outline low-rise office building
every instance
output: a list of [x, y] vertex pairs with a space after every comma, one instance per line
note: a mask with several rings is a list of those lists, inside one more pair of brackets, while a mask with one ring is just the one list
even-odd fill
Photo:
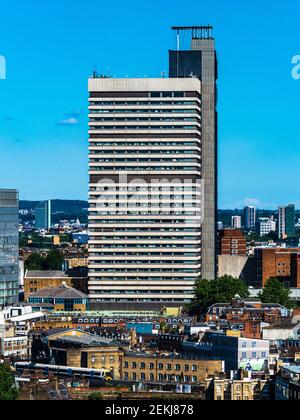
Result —
[[81, 313], [87, 311], [89, 307], [88, 296], [76, 289], [68, 287], [66, 284], [62, 284], [59, 288], [46, 288], [39, 291], [30, 295], [28, 299], [28, 303], [33, 305], [36, 310], [45, 310], [59, 312], [79, 312]]
[[40, 321], [44, 318], [44, 313], [40, 312], [36, 313], [31, 312], [33, 308], [17, 306], [15, 307], [10, 307], [0, 312], [0, 357], [5, 358], [12, 358], [25, 359], [29, 358], [31, 353], [30, 349], [31, 347], [29, 335], [30, 330], [35, 327], [35, 322]]
[[221, 331], [207, 331], [199, 342], [188, 342], [182, 343], [181, 352], [184, 356], [191, 357], [205, 358], [211, 360], [223, 360], [225, 363], [225, 372], [240, 370], [238, 369], [249, 369], [260, 372], [268, 369], [268, 365], [270, 352], [270, 345], [269, 341], [257, 339], [242, 338], [237, 334], [228, 335]]

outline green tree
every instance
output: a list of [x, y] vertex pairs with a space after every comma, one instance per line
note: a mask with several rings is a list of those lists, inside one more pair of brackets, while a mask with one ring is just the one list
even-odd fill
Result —
[[12, 372], [10, 367], [6, 364], [0, 364], [0, 401], [9, 401], [16, 400], [18, 396], [18, 392], [15, 386], [15, 382], [13, 372]]
[[44, 258], [37, 253], [32, 253], [25, 262], [25, 269], [30, 270], [43, 270]]
[[189, 312], [192, 314], [199, 314], [203, 315], [206, 313], [210, 306], [216, 303], [228, 303], [238, 294], [241, 298], [245, 298], [249, 297], [249, 293], [247, 285], [240, 279], [225, 275], [227, 276], [222, 277], [215, 280], [210, 281], [205, 279], [197, 281], [195, 287], [195, 297], [192, 303], [189, 308]]
[[52, 249], [44, 260], [43, 265], [43, 269], [46, 270], [62, 270], [62, 266], [64, 259], [63, 255], [59, 250], [55, 249]]
[[263, 303], [276, 303], [284, 306], [289, 309], [291, 309], [295, 306], [293, 302], [290, 297], [291, 291], [283, 285], [285, 284], [277, 278], [270, 278], [267, 282], [263, 290], [259, 295], [259, 297]]

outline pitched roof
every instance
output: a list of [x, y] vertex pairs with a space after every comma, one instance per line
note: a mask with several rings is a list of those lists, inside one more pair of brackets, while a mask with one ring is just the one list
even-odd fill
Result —
[[68, 278], [68, 276], [64, 271], [52, 270], [31, 270], [33, 271], [27, 270], [25, 276], [25, 278]]
[[63, 328], [54, 328], [50, 330], [47, 330], [43, 331], [43, 335], [47, 337], [55, 336], [55, 335], [68, 332], [70, 331], [74, 331], [77, 329]]
[[60, 337], [57, 341], [70, 344], [79, 345], [87, 347], [98, 346], [120, 346], [120, 343], [114, 339], [105, 338], [90, 334], [83, 334], [79, 336], [64, 336]]
[[63, 285], [57, 288], [53, 288], [49, 287], [49, 288], [42, 289], [30, 295], [30, 298], [50, 298], [57, 299], [55, 298], [68, 299], [86, 299], [88, 296], [80, 291], [76, 289]]

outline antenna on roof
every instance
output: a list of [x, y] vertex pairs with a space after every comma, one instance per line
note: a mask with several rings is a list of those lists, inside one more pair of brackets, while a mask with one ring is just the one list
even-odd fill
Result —
[[98, 76], [97, 66], [98, 65], [94, 64], [93, 77], [94, 78], [98, 78], [99, 74]]

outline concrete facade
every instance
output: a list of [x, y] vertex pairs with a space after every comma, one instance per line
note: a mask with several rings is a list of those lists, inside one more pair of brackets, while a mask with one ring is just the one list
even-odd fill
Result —
[[[170, 51], [170, 77], [176, 78], [181, 77], [185, 78], [196, 77], [201, 80], [202, 90], [202, 133], [201, 140], [202, 152], [201, 156], [202, 168], [202, 173], [204, 185], [204, 211], [202, 227], [202, 241], [203, 245], [202, 254], [202, 278], [212, 280], [216, 278], [217, 270], [217, 263], [216, 259], [217, 253], [217, 201], [218, 193], [217, 189], [218, 185], [217, 178], [218, 173], [217, 168], [218, 117], [217, 112], [217, 80], [218, 76], [217, 59], [215, 41], [210, 33], [206, 38], [198, 37], [198, 34], [192, 33], [191, 42], [191, 49], [187, 51]], [[184, 28], [184, 30], [189, 29], [193, 28]]]
[[222, 277], [226, 275], [230, 275], [230, 276], [244, 280], [249, 286], [254, 284], [256, 281], [256, 262], [255, 258], [247, 256], [229, 255], [218, 255], [218, 277]]
[[89, 228], [90, 232], [89, 253], [89, 294], [91, 299], [97, 302], [188, 302], [192, 299], [194, 283], [201, 275], [202, 260], [201, 219], [202, 208], [201, 165], [201, 82], [196, 78], [178, 79], [118, 79], [94, 78], [89, 80], [90, 108], [90, 191]]

